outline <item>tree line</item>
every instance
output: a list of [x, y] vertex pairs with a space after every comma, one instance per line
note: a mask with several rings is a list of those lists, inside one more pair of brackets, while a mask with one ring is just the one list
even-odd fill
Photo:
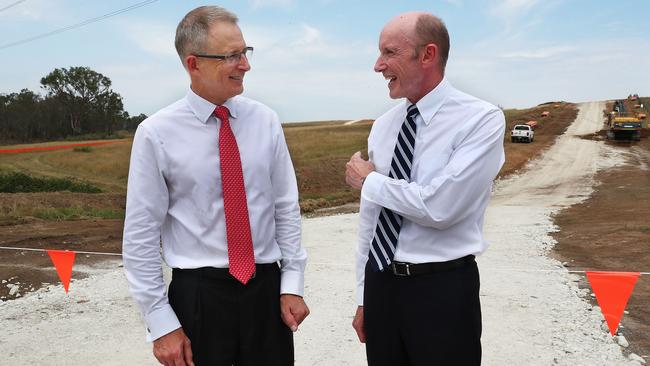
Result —
[[111, 137], [119, 130], [133, 131], [146, 115], [131, 116], [124, 110], [121, 96], [111, 89], [111, 79], [87, 67], [71, 67], [54, 70], [40, 80], [41, 88], [47, 92], [44, 96], [24, 88], [18, 93], [0, 94], [0, 139], [4, 142], [25, 142], [67, 138], [73, 136], [93, 134], [99, 137]]

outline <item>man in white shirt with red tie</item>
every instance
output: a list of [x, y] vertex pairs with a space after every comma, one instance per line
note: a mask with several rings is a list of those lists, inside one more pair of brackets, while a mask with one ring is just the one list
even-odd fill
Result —
[[[265, 105], [242, 96], [244, 74], [251, 69], [249, 62], [253, 48], [246, 45], [235, 15], [220, 7], [206, 6], [190, 11], [178, 25], [175, 43], [180, 58], [191, 79], [190, 88], [184, 98], [160, 110], [140, 124], [134, 138], [130, 163], [123, 245], [124, 266], [131, 292], [143, 315], [148, 339], [152, 340], [154, 357], [163, 365], [294, 365], [293, 332], [309, 313], [303, 298], [306, 253], [301, 245], [301, 222], [295, 174], [277, 114]], [[174, 270], [168, 292], [162, 277], [162, 260]]]
[[474, 257], [486, 250], [487, 244], [482, 235], [483, 218], [491, 192], [492, 182], [504, 162], [503, 142], [505, 125], [504, 115], [499, 108], [455, 89], [444, 76], [449, 50], [449, 36], [443, 21], [429, 13], [413, 12], [394, 17], [382, 30], [379, 42], [380, 53], [374, 68], [387, 79], [390, 97], [406, 99], [374, 121], [368, 140], [369, 161], [363, 160], [357, 152], [346, 167], [346, 180], [352, 187], [361, 189], [359, 241], [356, 258], [358, 307], [353, 322], [358, 338], [365, 344], [369, 366], [479, 365], [481, 361], [481, 314], [479, 296], [479, 273]]

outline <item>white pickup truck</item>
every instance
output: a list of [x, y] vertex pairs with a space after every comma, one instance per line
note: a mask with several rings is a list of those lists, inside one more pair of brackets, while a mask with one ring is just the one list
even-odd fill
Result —
[[515, 142], [524, 141], [529, 143], [533, 142], [534, 138], [534, 131], [532, 127], [528, 125], [515, 125], [511, 133], [511, 142]]

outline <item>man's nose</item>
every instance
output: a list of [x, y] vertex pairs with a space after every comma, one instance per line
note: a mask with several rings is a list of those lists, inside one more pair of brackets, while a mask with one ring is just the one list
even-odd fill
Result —
[[386, 66], [384, 62], [383, 61], [381, 56], [379, 56], [376, 61], [375, 65], [374, 66], [374, 71], [377, 72], [381, 72], [385, 70]]
[[240, 59], [239, 61], [238, 68], [245, 71], [249, 71], [251, 68], [249, 61], [245, 54], [242, 54]]

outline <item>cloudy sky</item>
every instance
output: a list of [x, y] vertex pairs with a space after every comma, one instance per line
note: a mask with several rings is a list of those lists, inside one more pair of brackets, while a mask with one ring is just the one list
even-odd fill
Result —
[[[384, 24], [397, 13], [414, 10], [428, 11], [442, 17], [450, 32], [452, 45], [446, 75], [456, 87], [506, 108], [524, 108], [548, 101], [563, 100], [576, 102], [626, 97], [629, 93], [650, 96], [650, 21], [650, 1], [552, 0], [441, 0], [437, 1], [271, 0], [233, 0], [215, 3], [237, 13], [247, 43], [255, 47], [251, 73], [247, 73], [245, 95], [260, 100], [278, 111], [283, 121], [298, 121], [375, 118], [396, 102], [389, 99], [385, 79], [373, 71], [379, 33]], [[186, 0], [123, 0], [101, 1], [73, 0], [0, 0], [0, 93], [17, 92], [24, 88], [40, 92], [40, 78], [56, 68], [86, 65], [113, 80], [113, 89], [122, 95], [125, 107], [130, 114], [151, 113], [183, 96], [188, 89], [188, 79], [172, 46], [177, 22], [190, 10], [206, 3]], [[90, 21], [121, 10], [125, 11], [98, 21]]]

